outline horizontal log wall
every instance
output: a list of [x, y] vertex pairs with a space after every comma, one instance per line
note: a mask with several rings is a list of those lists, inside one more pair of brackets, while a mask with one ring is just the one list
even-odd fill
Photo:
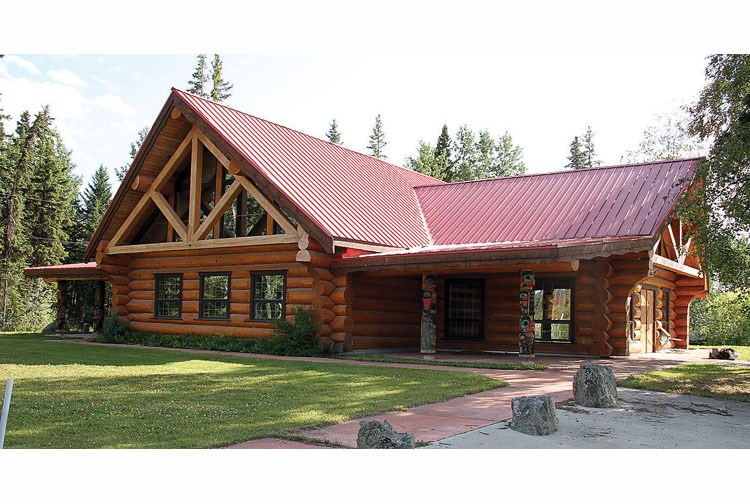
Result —
[[[297, 244], [187, 251], [172, 251], [132, 255], [128, 258], [126, 266], [121, 256], [103, 256], [103, 270], [108, 273], [113, 289], [113, 311], [118, 314], [121, 321], [129, 321], [131, 330], [171, 333], [220, 334], [251, 338], [272, 336], [272, 323], [251, 321], [251, 276], [253, 272], [268, 271], [286, 271], [286, 316], [291, 315], [293, 309], [298, 306], [314, 307], [321, 313], [330, 306], [322, 300], [328, 290], [323, 284], [325, 276], [317, 267], [325, 259], [316, 255], [309, 265], [296, 262]], [[201, 272], [227, 271], [231, 274], [230, 295], [230, 320], [203, 320], [199, 318], [199, 277]], [[157, 319], [154, 315], [155, 274], [178, 273], [183, 274], [182, 315], [179, 320]], [[330, 331], [325, 320], [321, 320], [324, 330]], [[107, 263], [110, 257], [117, 263]]]
[[[421, 303], [422, 294], [420, 278], [401, 277], [397, 278], [383, 277], [371, 277], [355, 275], [349, 277], [349, 287], [353, 288], [350, 316], [352, 321], [350, 345], [346, 347], [354, 350], [400, 348], [418, 348], [420, 339]], [[342, 284], [342, 279], [337, 278], [337, 283]]]

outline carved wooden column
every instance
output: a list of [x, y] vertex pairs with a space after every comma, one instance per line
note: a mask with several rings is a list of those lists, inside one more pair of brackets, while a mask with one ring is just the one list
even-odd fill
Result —
[[59, 280], [57, 283], [58, 288], [57, 311], [57, 316], [55, 324], [56, 330], [63, 332], [68, 330], [69, 328], [67, 320], [68, 296], [68, 281], [64, 280]]
[[535, 277], [533, 271], [527, 270], [521, 271], [520, 288], [520, 323], [519, 346], [519, 355], [522, 356], [534, 357], [534, 344], [535, 332], [533, 306], [533, 302], [535, 282]]
[[93, 328], [94, 332], [98, 332], [102, 329], [104, 317], [105, 281], [97, 281], [95, 289], [94, 302]]
[[423, 303], [421, 325], [421, 338], [420, 351], [424, 354], [434, 354], [436, 351], [436, 318], [437, 296], [437, 283], [436, 276], [432, 274], [423, 273], [422, 278], [422, 297]]

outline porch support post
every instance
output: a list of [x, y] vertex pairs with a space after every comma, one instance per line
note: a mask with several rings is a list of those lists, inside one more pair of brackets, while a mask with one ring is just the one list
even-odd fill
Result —
[[94, 300], [93, 328], [94, 332], [98, 332], [102, 330], [104, 315], [105, 281], [97, 281], [96, 284]]
[[57, 315], [55, 323], [55, 330], [62, 332], [67, 331], [69, 328], [67, 320], [68, 296], [68, 281], [64, 280], [58, 280], [57, 285], [58, 289], [57, 296]]
[[437, 282], [435, 274], [423, 273], [422, 278], [422, 300], [423, 302], [421, 324], [421, 340], [420, 351], [427, 358], [436, 352], [436, 317], [437, 295]]
[[534, 272], [529, 270], [522, 270], [520, 281], [520, 320], [519, 353], [520, 356], [534, 357], [534, 343], [535, 331], [534, 322], [533, 303], [535, 280]]

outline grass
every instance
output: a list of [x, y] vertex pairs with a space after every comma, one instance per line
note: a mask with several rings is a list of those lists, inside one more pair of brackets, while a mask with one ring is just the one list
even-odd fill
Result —
[[686, 364], [657, 371], [653, 371], [638, 375], [632, 375], [626, 379], [618, 382], [618, 386], [662, 392], [710, 397], [750, 402], [750, 368], [737, 366], [725, 366], [713, 364]]
[[0, 379], [15, 378], [6, 442], [7, 448], [192, 448], [217, 447], [266, 436], [282, 436], [298, 429], [320, 426], [492, 389], [507, 384], [469, 373], [306, 362], [190, 354], [168, 350], [104, 347], [45, 341], [49, 335], [0, 333]]
[[716, 345], [712, 346], [702, 345], [690, 345], [690, 349], [704, 349], [709, 351], [713, 348], [731, 348], [735, 350], [739, 355], [738, 359], [743, 360], [750, 361], [750, 346], [738, 346], [726, 345], [720, 346]]
[[524, 364], [481, 362], [460, 361], [448, 360], [427, 360], [412, 358], [397, 357], [381, 354], [362, 354], [358, 355], [336, 356], [339, 359], [372, 362], [396, 363], [409, 364], [415, 364], [437, 366], [446, 366], [466, 368], [492, 369], [505, 370], [546, 370], [548, 367], [540, 364]]

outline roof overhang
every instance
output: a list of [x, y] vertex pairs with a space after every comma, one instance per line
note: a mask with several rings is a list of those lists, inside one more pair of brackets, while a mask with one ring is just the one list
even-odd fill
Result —
[[97, 262], [90, 262], [86, 263], [79, 263], [49, 266], [24, 268], [24, 275], [28, 278], [41, 278], [47, 281], [76, 280], [80, 281], [93, 280], [106, 280], [107, 276], [105, 272], [97, 268]]
[[571, 240], [556, 243], [546, 242], [525, 242], [433, 247], [427, 247], [402, 251], [363, 255], [333, 260], [331, 268], [340, 273], [394, 270], [404, 270], [427, 271], [433, 269], [456, 268], [482, 266], [508, 266], [526, 264], [543, 264], [575, 261], [636, 252], [651, 252], [654, 241], [654, 237], [632, 237]]

